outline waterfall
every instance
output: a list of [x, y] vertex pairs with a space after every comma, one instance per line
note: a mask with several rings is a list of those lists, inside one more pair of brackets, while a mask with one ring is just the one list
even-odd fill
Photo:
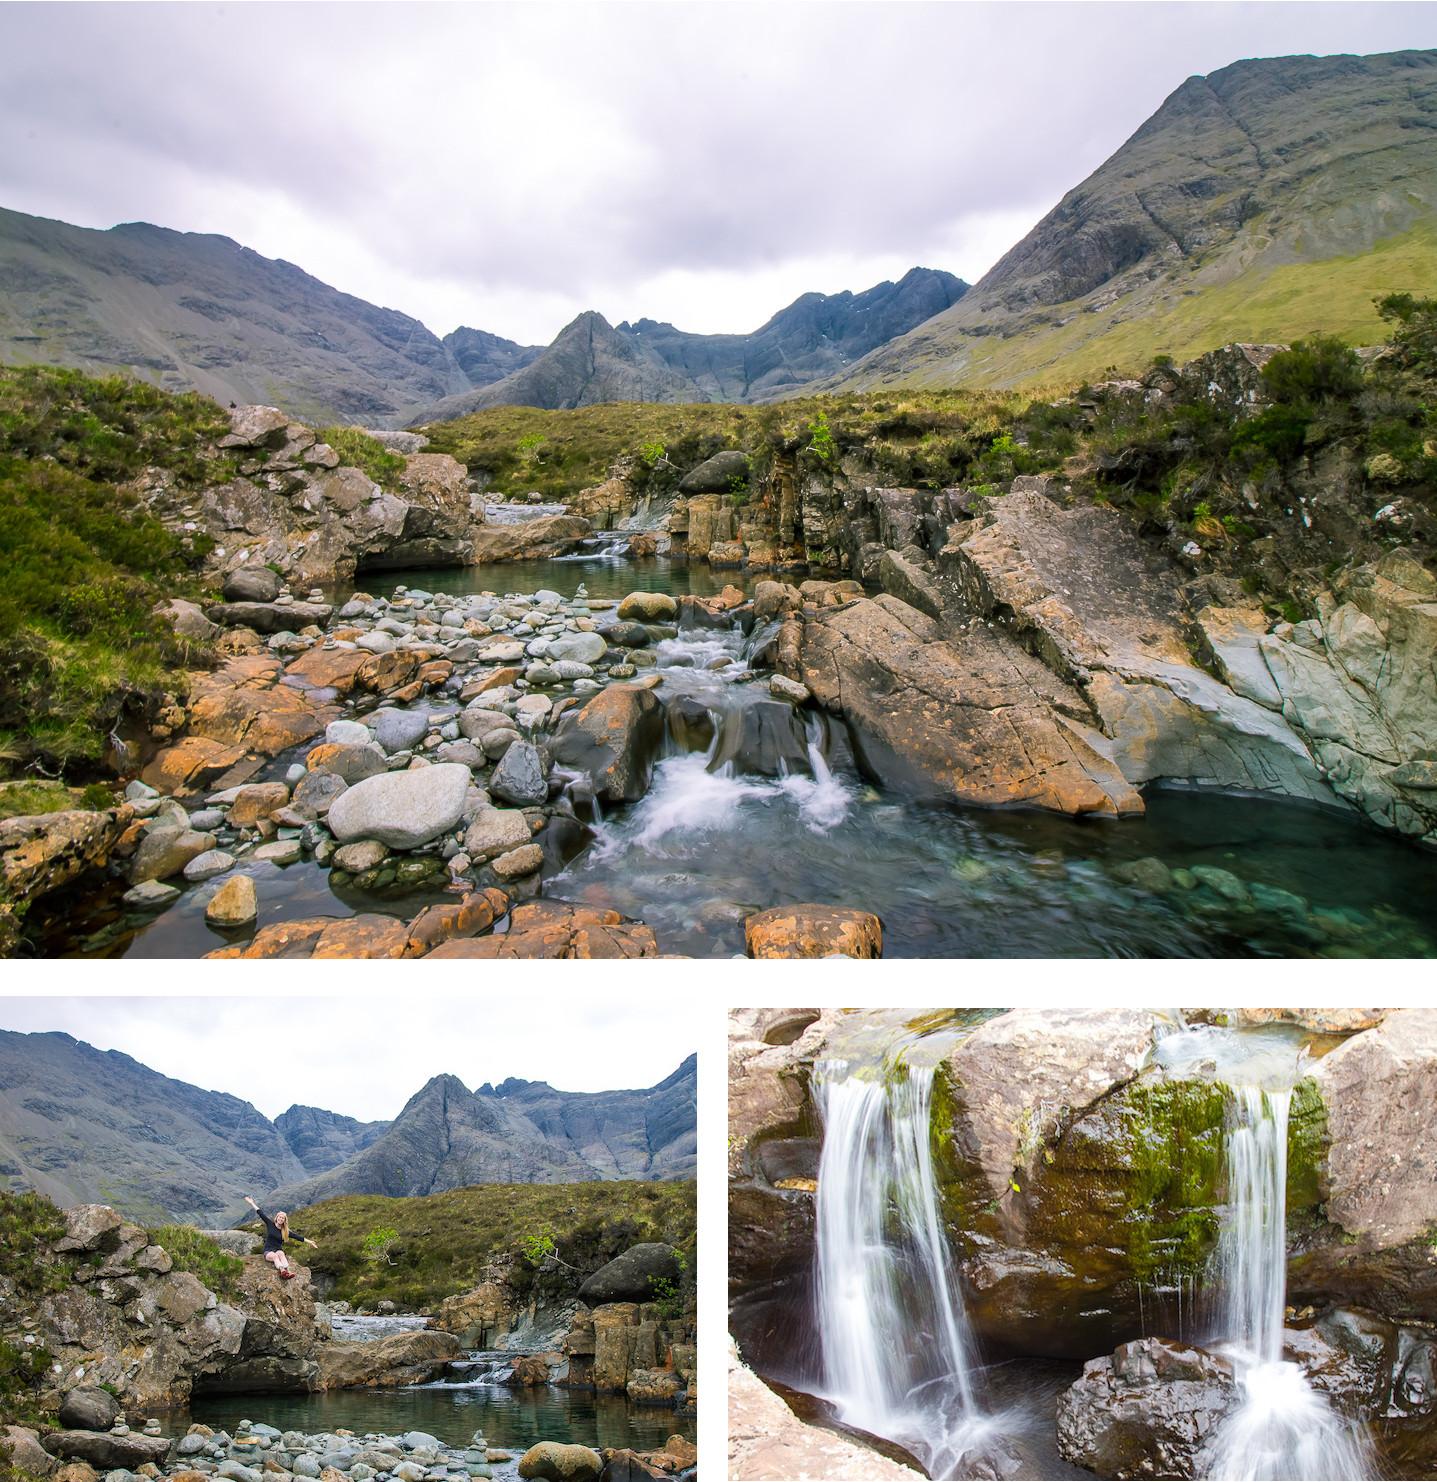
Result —
[[842, 1422], [903, 1445], [923, 1462], [931, 1477], [951, 1477], [987, 1427], [975, 1403], [972, 1378], [974, 1359], [957, 1277], [939, 1215], [929, 1137], [933, 1067], [853, 1068], [847, 1061], [829, 1060], [815, 1066], [814, 1086], [824, 1125], [817, 1194], [817, 1320], [824, 1362], [824, 1391]]
[[1292, 1091], [1243, 1086], [1233, 1092], [1226, 1143], [1229, 1196], [1217, 1250], [1222, 1335], [1243, 1395], [1241, 1406], [1225, 1422], [1217, 1437], [1209, 1476], [1224, 1479], [1288, 1479], [1299, 1482], [1370, 1477], [1373, 1465], [1363, 1433], [1332, 1409], [1326, 1398], [1313, 1389], [1297, 1365], [1283, 1360], [1286, 1283], [1286, 1214], [1287, 1142]]

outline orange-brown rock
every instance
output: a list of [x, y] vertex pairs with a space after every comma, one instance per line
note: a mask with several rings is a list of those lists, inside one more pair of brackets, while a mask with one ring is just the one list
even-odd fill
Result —
[[331, 922], [320, 935], [311, 954], [314, 959], [375, 959], [403, 957], [409, 929], [404, 922], [382, 915], [365, 913]]
[[7, 951], [14, 933], [16, 909], [104, 864], [115, 844], [133, 820], [133, 810], [127, 805], [104, 811], [76, 809], [7, 819], [0, 823], [0, 953]]
[[329, 919], [305, 919], [296, 921], [269, 924], [261, 928], [249, 943], [232, 945], [206, 954], [208, 959], [305, 959], [311, 956], [315, 944], [325, 929], [333, 922]]
[[494, 670], [476, 682], [477, 686], [474, 691], [476, 695], [492, 689], [512, 684], [523, 675], [522, 667], [504, 666]]
[[419, 682], [427, 686], [441, 684], [451, 676], [454, 666], [450, 660], [434, 660], [422, 665], [418, 672], [417, 678]]
[[867, 761], [887, 785], [923, 795], [981, 805], [1025, 804], [1068, 814], [1133, 815], [1145, 811], [1141, 796], [1123, 774], [1100, 731], [1076, 718], [1087, 712], [1083, 697], [1020, 645], [976, 621], [960, 632], [945, 633], [936, 621], [888, 595], [805, 612], [800, 675], [820, 705], [845, 717], [858, 735]]
[[882, 952], [882, 928], [878, 917], [869, 912], [818, 904], [803, 904], [772, 908], [749, 917], [744, 923], [748, 955], [752, 958], [794, 959], [839, 956], [869, 959], [880, 957]]
[[579, 711], [566, 715], [549, 747], [555, 760], [588, 774], [595, 795], [612, 802], [637, 801], [647, 790], [654, 760], [664, 735], [664, 709], [648, 688], [640, 684], [610, 684], [589, 700]]
[[509, 898], [503, 891], [491, 887], [482, 891], [466, 894], [461, 901], [430, 906], [420, 913], [409, 926], [403, 956], [413, 958], [431, 953], [441, 944], [452, 940], [472, 937], [488, 929], [509, 910]]
[[541, 900], [516, 907], [511, 915], [509, 931], [499, 935], [446, 941], [428, 955], [430, 959], [480, 958], [485, 959], [604, 959], [656, 957], [659, 950], [651, 927], [626, 919], [615, 911], [575, 905], [566, 902]]
[[289, 802], [289, 788], [284, 782], [251, 783], [241, 788], [230, 809], [227, 822], [233, 827], [252, 827], [262, 819], [269, 818], [276, 810], [284, 807]]
[[185, 794], [202, 790], [245, 756], [245, 748], [198, 735], [190, 735], [157, 753], [141, 772], [141, 780], [168, 795]]

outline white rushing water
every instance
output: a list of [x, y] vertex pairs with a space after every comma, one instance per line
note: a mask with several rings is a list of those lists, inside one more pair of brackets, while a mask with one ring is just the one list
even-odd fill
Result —
[[1289, 1479], [1294, 1482], [1372, 1477], [1374, 1464], [1363, 1433], [1339, 1414], [1308, 1382], [1298, 1365], [1283, 1360], [1286, 1283], [1286, 1213], [1287, 1143], [1292, 1090], [1245, 1086], [1234, 1090], [1226, 1143], [1229, 1190], [1227, 1212], [1220, 1233], [1217, 1257], [1221, 1288], [1221, 1334], [1243, 1392], [1243, 1403], [1219, 1432], [1209, 1476], [1224, 1479]]
[[913, 1066], [886, 1073], [832, 1059], [815, 1066], [814, 1085], [824, 1124], [817, 1193], [817, 1322], [824, 1362], [823, 1390], [841, 1422], [901, 1444], [923, 1463], [931, 1478], [956, 1477], [990, 1431], [991, 1423], [978, 1409], [973, 1390], [974, 1355], [956, 1273], [940, 1219], [930, 1143], [932, 1067]]

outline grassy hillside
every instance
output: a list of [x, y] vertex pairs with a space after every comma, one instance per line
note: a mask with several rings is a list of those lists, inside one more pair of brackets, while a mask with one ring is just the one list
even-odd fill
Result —
[[491, 408], [451, 422], [427, 425], [432, 450], [450, 453], [505, 494], [539, 491], [548, 499], [566, 499], [604, 479], [617, 459], [632, 461], [641, 492], [656, 495], [671, 494], [685, 471], [720, 450], [738, 448], [750, 453], [761, 472], [776, 450], [790, 451], [816, 467], [857, 448], [894, 476], [893, 481], [951, 483], [967, 472], [1030, 399], [1028, 395], [955, 391], [889, 393], [808, 397], [770, 405], [612, 403], [571, 410], [545, 410], [513, 406]]
[[867, 390], [897, 386], [1033, 386], [1143, 369], [1156, 353], [1186, 359], [1234, 340], [1284, 342], [1321, 331], [1356, 345], [1382, 337], [1371, 303], [1384, 294], [1437, 283], [1437, 50], [1370, 55], [1250, 59], [1182, 83], [1112, 156], [1073, 189], [953, 307], [863, 358], [823, 389]]
[[908, 369], [894, 383], [915, 388], [950, 386], [957, 375], [968, 385], [1019, 388], [1141, 374], [1160, 353], [1182, 362], [1232, 342], [1283, 343], [1321, 331], [1354, 346], [1373, 345], [1386, 339], [1386, 328], [1374, 306], [1377, 299], [1406, 285], [1437, 283], [1437, 223], [1427, 221], [1407, 232], [1385, 239], [1368, 251], [1311, 262], [1257, 263], [1233, 276], [1219, 268], [1208, 283], [1201, 276], [1145, 303], [1141, 309], [1116, 321], [1085, 312], [1081, 300], [1053, 306], [1054, 323], [1029, 326], [1011, 336], [995, 335], [966, 339], [959, 351], [943, 345], [915, 349]]
[[[486, 1262], [506, 1253], [525, 1254], [549, 1236], [560, 1258], [588, 1273], [636, 1242], [664, 1240], [693, 1256], [696, 1238], [695, 1185], [691, 1182], [659, 1183], [616, 1181], [598, 1183], [481, 1185], [418, 1198], [347, 1196], [290, 1213], [294, 1228], [319, 1243], [318, 1252], [301, 1246], [301, 1259], [314, 1270], [335, 1277], [334, 1297], [367, 1306], [384, 1299], [422, 1309], [475, 1285]], [[375, 1233], [394, 1232], [383, 1254], [366, 1253], [365, 1241]]]
[[212, 442], [227, 429], [227, 417], [215, 403], [197, 395], [174, 396], [120, 375], [98, 378], [63, 369], [0, 367], [0, 691], [0, 776], [33, 763], [83, 774], [99, 765], [109, 733], [179, 681], [179, 669], [198, 656], [151, 613], [155, 603], [169, 597], [199, 595], [193, 573], [204, 553], [204, 537], [180, 539], [148, 512], [128, 481], [149, 465], [165, 469], [182, 485], [229, 476], [230, 460], [213, 457]]

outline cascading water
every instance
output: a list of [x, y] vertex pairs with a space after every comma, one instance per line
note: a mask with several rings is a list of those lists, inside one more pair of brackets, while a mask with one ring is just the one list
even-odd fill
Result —
[[900, 1444], [921, 1461], [932, 1478], [962, 1475], [993, 1422], [978, 1411], [973, 1386], [974, 1359], [959, 1284], [940, 1220], [930, 1142], [933, 1068], [909, 1064], [883, 1075], [838, 1059], [817, 1064], [812, 1081], [824, 1123], [817, 1192], [817, 1316], [824, 1363], [823, 1390], [842, 1422]]
[[1286, 1279], [1286, 1214], [1287, 1142], [1292, 1090], [1244, 1086], [1233, 1091], [1226, 1145], [1229, 1197], [1217, 1253], [1221, 1292], [1221, 1331], [1243, 1392], [1242, 1407], [1227, 1420], [1218, 1435], [1209, 1476], [1223, 1479], [1290, 1479], [1300, 1482], [1371, 1477], [1373, 1463], [1364, 1436], [1312, 1388], [1297, 1365], [1283, 1360]]

